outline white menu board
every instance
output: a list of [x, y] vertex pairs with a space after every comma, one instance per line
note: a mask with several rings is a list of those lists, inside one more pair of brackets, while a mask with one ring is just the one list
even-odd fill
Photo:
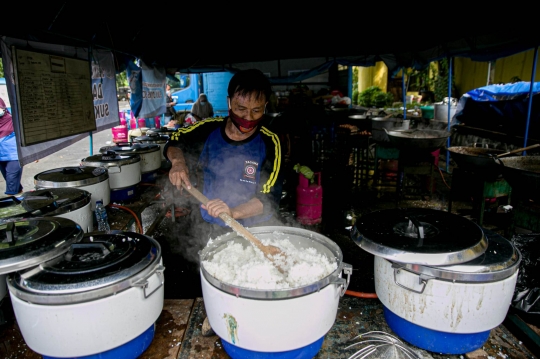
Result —
[[17, 102], [19, 117], [21, 146], [26, 146], [96, 130], [96, 125], [93, 100], [89, 61], [21, 49], [13, 48], [15, 82], [18, 101]]

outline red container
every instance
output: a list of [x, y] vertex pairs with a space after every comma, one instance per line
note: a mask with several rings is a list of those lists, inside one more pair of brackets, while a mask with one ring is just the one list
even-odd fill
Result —
[[158, 129], [161, 127], [161, 116], [157, 116], [154, 118], [155, 124], [155, 128]]
[[136, 120], [132, 118], [130, 121], [130, 129], [132, 130], [137, 128], [137, 124]]
[[146, 127], [146, 122], [145, 118], [141, 118], [139, 119], [138, 120], [138, 128], [141, 128]]
[[311, 225], [319, 223], [322, 221], [322, 207], [323, 193], [321, 183], [321, 172], [315, 172], [314, 175], [316, 179], [316, 183], [310, 184], [308, 179], [303, 174], [299, 173], [299, 183], [296, 189], [296, 216], [299, 223], [306, 225]]
[[128, 131], [127, 126], [123, 125], [121, 125], [112, 128], [113, 140], [113, 142], [117, 143], [122, 142], [128, 142]]

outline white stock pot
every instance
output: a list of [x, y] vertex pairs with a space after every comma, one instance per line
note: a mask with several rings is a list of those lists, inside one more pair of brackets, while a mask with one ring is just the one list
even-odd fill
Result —
[[[319, 281], [302, 287], [274, 290], [260, 290], [241, 287], [222, 282], [208, 273], [202, 264], [200, 269], [203, 295], [206, 311], [211, 327], [222, 340], [224, 347], [231, 356], [231, 351], [239, 348], [252, 352], [253, 357], [257, 356], [256, 352], [281, 352], [311, 350], [319, 350], [325, 336], [334, 324], [340, 297], [345, 294], [353, 268], [348, 264], [342, 262], [342, 252], [335, 243], [323, 235], [306, 230], [292, 227], [254, 227], [249, 230], [260, 239], [270, 238], [276, 232], [284, 233], [297, 248], [314, 247], [319, 253], [337, 261], [337, 270]], [[213, 254], [225, 248], [229, 242], [241, 243], [245, 246], [251, 246], [250, 242], [235, 233], [231, 232], [216, 239], [200, 252], [201, 263], [212, 258]], [[343, 273], [347, 275], [346, 279], [341, 277]]]
[[108, 151], [113, 151], [121, 155], [131, 155], [135, 154], [140, 156], [141, 160], [140, 162], [141, 170], [141, 182], [154, 182], [157, 178], [157, 172], [161, 167], [161, 159], [160, 146], [157, 144], [148, 144], [136, 143], [132, 144], [128, 143], [120, 143], [116, 146], [107, 146], [100, 149], [100, 153], [105, 153]]
[[109, 176], [107, 168], [103, 167], [77, 166], [71, 167], [62, 167], [49, 170], [39, 173], [34, 176], [34, 184], [36, 189], [53, 188], [60, 188], [73, 187], [82, 189], [92, 193], [91, 211], [95, 211], [95, 202], [100, 199], [106, 207], [110, 202], [110, 193]]
[[107, 151], [106, 153], [98, 154], [82, 159], [81, 165], [95, 167], [104, 167], [108, 169], [109, 177], [109, 184], [111, 191], [110, 195], [111, 201], [121, 201], [133, 199], [137, 195], [136, 190], [137, 185], [141, 182], [141, 159], [139, 155], [135, 154], [125, 155], [121, 155], [113, 151]]
[[[28, 347], [41, 355], [54, 358], [79, 357], [94, 355], [106, 358], [126, 357], [135, 358], [142, 354], [152, 341], [155, 329], [155, 323], [163, 308], [164, 292], [164, 271], [159, 243], [145, 235], [128, 232], [114, 231], [108, 234], [94, 232], [86, 234], [79, 241], [67, 243], [47, 259], [33, 260], [34, 266], [25, 265], [24, 269], [9, 274], [7, 282], [15, 315], [22, 335]], [[47, 233], [47, 227], [38, 224], [39, 231], [61, 243], [63, 236]]]

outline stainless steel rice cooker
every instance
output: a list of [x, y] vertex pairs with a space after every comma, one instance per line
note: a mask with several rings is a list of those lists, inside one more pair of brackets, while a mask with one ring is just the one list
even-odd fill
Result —
[[521, 255], [511, 242], [493, 232], [487, 231], [468, 219], [461, 216], [433, 209], [405, 208], [376, 211], [362, 216], [352, 228], [351, 237], [360, 247], [375, 256], [374, 266], [375, 290], [384, 307], [385, 318], [390, 328], [403, 339], [423, 349], [444, 354], [463, 354], [480, 348], [488, 338], [491, 330], [503, 322], [509, 309], [516, 285]]
[[170, 137], [165, 134], [154, 132], [150, 132], [150, 129], [145, 136], [141, 136], [133, 138], [133, 143], [152, 144], [157, 144], [160, 146], [161, 162], [161, 168], [165, 168], [167, 165], [167, 161], [164, 154], [164, 149], [166, 144]]
[[79, 188], [92, 193], [91, 210], [95, 212], [95, 202], [101, 200], [106, 207], [110, 202], [110, 193], [109, 176], [107, 168], [103, 167], [79, 166], [63, 167], [49, 170], [39, 173], [34, 176], [34, 184], [36, 189], [53, 188], [64, 188], [68, 187], [75, 188]]
[[55, 210], [59, 207], [52, 194], [50, 193], [30, 201], [27, 200], [23, 201], [21, 197], [11, 196], [0, 199], [0, 221], [6, 219], [44, 216], [49, 212]]
[[[149, 237], [138, 233], [114, 231], [108, 234], [95, 232], [82, 235], [82, 230], [71, 221], [59, 217], [14, 222], [18, 235], [9, 234], [17, 239], [15, 245], [5, 245], [0, 250], [0, 268], [9, 273], [7, 281], [14, 312], [22, 335], [29, 348], [42, 355], [51, 358], [82, 357], [96, 354], [101, 358], [138, 358], [150, 344], [155, 334], [155, 323], [163, 308], [164, 292], [164, 270], [159, 242]], [[4, 237], [8, 236], [7, 224], [1, 224], [0, 231]]]
[[42, 202], [52, 197], [58, 207], [47, 212], [45, 216], [57, 216], [70, 219], [80, 225], [84, 232], [90, 232], [94, 230], [93, 219], [93, 213], [91, 209], [91, 193], [79, 188], [50, 188], [24, 192], [20, 197], [23, 203], [31, 204], [33, 202]]
[[135, 199], [137, 195], [137, 186], [141, 181], [141, 157], [137, 154], [120, 154], [113, 151], [107, 151], [106, 153], [102, 153], [87, 157], [81, 160], [81, 165], [93, 167], [104, 167], [108, 169], [110, 190], [110, 200], [120, 202]]
[[161, 159], [160, 146], [157, 144], [146, 144], [136, 143], [132, 144], [128, 143], [120, 143], [116, 146], [107, 146], [100, 148], [100, 153], [105, 153], [108, 151], [113, 151], [121, 155], [128, 154], [136, 154], [140, 156], [141, 160], [140, 164], [141, 168], [141, 182], [152, 183], [156, 181], [157, 177], [157, 172], [161, 166]]
[[[215, 239], [199, 252], [201, 265], [200, 270], [203, 296], [206, 310], [211, 327], [222, 340], [222, 344], [231, 357], [238, 358], [236, 352], [241, 351], [249, 357], [258, 357], [259, 353], [278, 352], [285, 357], [314, 357], [319, 350], [326, 334], [334, 324], [340, 299], [344, 294], [348, 286], [352, 272], [352, 266], [342, 262], [342, 253], [339, 247], [328, 238], [318, 233], [295, 227], [264, 226], [250, 228], [250, 232], [262, 241], [277, 237], [286, 238], [299, 249], [313, 248], [320, 254], [337, 261], [337, 267], [334, 272], [316, 282], [303, 286], [285, 289], [269, 290], [246, 288], [221, 281], [205, 270], [204, 261], [212, 259], [214, 255], [233, 243], [241, 243], [244, 247], [253, 245], [248, 241], [234, 232], [228, 233]], [[341, 276], [346, 273], [346, 279]]]

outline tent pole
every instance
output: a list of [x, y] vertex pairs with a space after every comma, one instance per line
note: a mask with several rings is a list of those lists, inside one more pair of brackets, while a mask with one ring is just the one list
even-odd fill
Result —
[[91, 157], [93, 154], [93, 135], [91, 131], [89, 133], [89, 151]]
[[[451, 102], [452, 96], [451, 98], [452, 92], [452, 79], [453, 57], [449, 57], [448, 60], [448, 98], [447, 123], [447, 130], [450, 131], [450, 124], [451, 120], [450, 117], [452, 101]], [[449, 164], [450, 160], [449, 156], [449, 152], [447, 149], [446, 158], [446, 171], [448, 174], [449, 170]], [[447, 147], [448, 149], [451, 145], [451, 140], [449, 136], [447, 139]]]
[[[524, 138], [524, 143], [523, 147], [527, 147], [528, 135], [530, 118], [532, 105], [534, 83], [535, 79], [537, 62], [538, 46], [535, 49], [534, 53], [533, 66], [531, 77], [528, 104], [527, 116], [525, 133]], [[526, 155], [526, 151], [524, 151], [522, 155]]]
[[403, 118], [406, 119], [407, 112], [406, 101], [406, 97], [405, 74], [405, 68], [402, 68], [402, 96], [404, 107], [404, 109]]
[[351, 100], [351, 105], [350, 103], [349, 108], [352, 108], [352, 102], [353, 94], [352, 96], [353, 86], [352, 82], [353, 76], [353, 69], [352, 65], [348, 65], [348, 96]]

